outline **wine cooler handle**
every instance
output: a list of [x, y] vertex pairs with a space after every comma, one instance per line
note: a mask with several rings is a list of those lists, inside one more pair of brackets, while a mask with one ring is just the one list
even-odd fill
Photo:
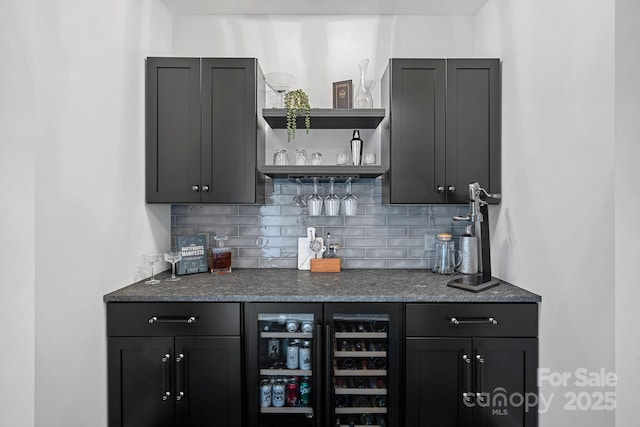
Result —
[[166, 401], [170, 398], [171, 394], [171, 383], [170, 374], [171, 376], [170, 367], [171, 356], [168, 352], [162, 356], [161, 360], [163, 368], [162, 381], [162, 385], [163, 393], [161, 397], [162, 401]]
[[463, 354], [462, 358], [463, 362], [463, 384], [464, 389], [463, 394], [463, 400], [465, 403], [471, 403], [475, 395], [472, 389], [472, 367], [471, 358], [467, 354]]
[[[327, 384], [325, 399], [329, 408], [333, 408], [333, 403], [331, 399], [332, 390], [331, 389], [333, 385], [333, 374], [332, 369], [333, 363], [331, 351], [332, 347], [331, 325], [327, 324], [325, 327], [325, 377], [329, 380]], [[330, 425], [330, 421], [332, 417], [327, 417], [326, 426]]]
[[483, 384], [484, 366], [485, 358], [480, 354], [476, 354], [476, 376], [477, 374], [476, 381], [476, 397], [479, 404], [485, 403], [483, 400], [485, 397], [483, 390]]
[[176, 401], [181, 401], [185, 396], [184, 389], [185, 367], [184, 359], [185, 357], [183, 353], [180, 353], [176, 358]]

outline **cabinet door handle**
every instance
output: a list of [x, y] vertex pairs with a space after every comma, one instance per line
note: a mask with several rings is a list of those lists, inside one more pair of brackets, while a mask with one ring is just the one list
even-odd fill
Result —
[[208, 185], [203, 185], [202, 189], [204, 192], [208, 192], [210, 188]]
[[494, 317], [480, 318], [470, 318], [452, 317], [448, 320], [450, 320], [450, 324], [454, 325], [475, 324], [484, 324], [497, 325], [499, 322]]
[[192, 185], [192, 191], [197, 192], [199, 192], [200, 188], [199, 189], [199, 185]]
[[454, 186], [449, 186], [448, 189], [449, 192], [454, 193], [455, 193], [456, 187]]
[[443, 192], [444, 194], [445, 188], [444, 186], [437, 186], [436, 191], [437, 189], [437, 192], [442, 194]]
[[156, 323], [187, 323], [189, 324], [197, 322], [197, 316], [174, 317], [170, 317], [152, 316], [147, 322], [151, 324]]
[[484, 398], [485, 398], [483, 390], [483, 374], [485, 358], [480, 354], [476, 354], [476, 385], [477, 389], [476, 396], [478, 403], [484, 403]]
[[171, 394], [170, 387], [171, 389], [170, 372], [170, 364], [171, 356], [168, 352], [162, 356], [161, 361], [163, 365], [162, 386], [164, 392], [162, 396], [162, 401], [166, 401], [170, 398]]
[[471, 359], [467, 354], [463, 354], [462, 359], [464, 364], [463, 369], [463, 386], [465, 391], [462, 393], [464, 402], [471, 403], [475, 394], [472, 390], [472, 370]]
[[175, 359], [176, 365], [176, 401], [181, 401], [185, 395], [184, 390], [185, 366], [184, 362], [185, 356], [183, 353], [179, 353]]

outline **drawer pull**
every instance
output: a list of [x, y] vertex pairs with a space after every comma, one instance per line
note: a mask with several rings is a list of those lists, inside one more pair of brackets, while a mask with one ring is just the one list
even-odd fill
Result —
[[498, 321], [493, 317], [483, 318], [462, 318], [450, 317], [450, 324], [456, 325], [471, 324], [484, 324], [497, 325]]
[[164, 317], [152, 316], [147, 322], [151, 324], [156, 323], [196, 323], [198, 319], [194, 316], [186, 317]]

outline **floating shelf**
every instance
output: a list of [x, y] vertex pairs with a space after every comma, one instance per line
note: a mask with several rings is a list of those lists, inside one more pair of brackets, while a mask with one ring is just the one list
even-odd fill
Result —
[[[311, 166], [278, 166], [266, 165], [258, 168], [260, 172], [272, 178], [279, 178], [300, 179], [304, 181], [310, 180], [314, 177], [318, 177], [322, 180], [327, 177], [335, 177], [337, 182], [345, 181], [349, 176], [354, 180], [361, 178], [376, 178], [386, 173], [387, 168], [379, 165], [369, 166], [337, 166], [333, 165]], [[365, 334], [359, 333], [352, 337], [358, 337], [377, 338], [371, 334]], [[346, 336], [345, 336], [342, 338], [351, 338]]]
[[[311, 129], [376, 129], [385, 116], [385, 109], [311, 109], [310, 113], [311, 123]], [[272, 129], [286, 129], [286, 109], [264, 108], [262, 112], [264, 118]], [[305, 129], [305, 119], [304, 115], [298, 115], [296, 123], [296, 129]]]

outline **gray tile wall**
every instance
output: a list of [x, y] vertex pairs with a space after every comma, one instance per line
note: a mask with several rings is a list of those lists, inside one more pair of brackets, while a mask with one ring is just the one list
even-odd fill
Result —
[[[357, 216], [307, 216], [307, 208], [290, 205], [292, 198], [296, 193], [296, 184], [282, 178], [267, 182], [266, 205], [173, 205], [171, 209], [171, 225], [172, 244], [175, 248], [175, 236], [205, 233], [209, 235], [211, 245], [216, 234], [230, 236], [226, 246], [233, 248], [233, 268], [297, 268], [297, 238], [306, 236], [306, 227], [315, 226], [319, 237], [331, 233], [331, 242], [340, 244], [338, 257], [343, 259], [342, 268], [350, 269], [367, 268], [408, 268], [412, 269], [431, 268], [434, 257], [435, 235], [445, 231], [451, 232], [456, 238], [464, 233], [466, 222], [456, 222], [451, 219], [454, 215], [464, 215], [468, 213], [468, 205], [381, 205], [381, 179], [363, 179], [354, 183], [351, 190], [359, 200]], [[346, 184], [335, 184], [335, 193], [342, 198], [346, 190]], [[327, 196], [330, 188], [328, 183], [319, 185], [319, 194]], [[313, 192], [312, 184], [303, 184], [303, 193], [307, 196]]]

